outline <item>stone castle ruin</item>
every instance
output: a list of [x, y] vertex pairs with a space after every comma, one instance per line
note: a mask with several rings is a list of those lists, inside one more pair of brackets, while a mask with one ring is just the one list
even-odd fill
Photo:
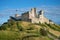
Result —
[[47, 24], [52, 23], [53, 25], [53, 22], [45, 17], [44, 15], [44, 11], [42, 10], [41, 9], [37, 15], [36, 8], [32, 8], [31, 10], [24, 13], [23, 12], [21, 16], [17, 14], [15, 14], [15, 17], [10, 16], [12, 17], [9, 18], [17, 21], [19, 20], [26, 21], [33, 23], [40, 23], [38, 22], [43, 23], [49, 23]]

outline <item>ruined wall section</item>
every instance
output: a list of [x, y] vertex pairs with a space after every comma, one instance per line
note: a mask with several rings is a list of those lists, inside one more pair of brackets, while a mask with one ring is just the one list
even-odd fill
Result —
[[29, 13], [27, 12], [25, 13], [23, 13], [21, 17], [22, 17], [22, 21], [28, 21], [29, 17]]

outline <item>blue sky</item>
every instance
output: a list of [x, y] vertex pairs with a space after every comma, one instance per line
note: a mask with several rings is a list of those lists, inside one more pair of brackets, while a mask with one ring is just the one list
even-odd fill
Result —
[[53, 20], [54, 22], [60, 24], [60, 0], [0, 0], [0, 24], [4, 23], [5, 22], [9, 19], [9, 16], [13, 16], [16, 12], [15, 10], [17, 10], [15, 9], [19, 10], [17, 13], [19, 14], [23, 13], [19, 11], [21, 10], [24, 11], [30, 10], [32, 8], [36, 7], [38, 11], [42, 9], [43, 10], [45, 11], [44, 15], [49, 19]]

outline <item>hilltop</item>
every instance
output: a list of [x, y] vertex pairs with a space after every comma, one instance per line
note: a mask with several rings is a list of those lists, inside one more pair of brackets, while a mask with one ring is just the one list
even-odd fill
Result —
[[23, 21], [17, 21], [11, 20], [11, 21], [3, 23], [0, 28], [0, 39], [3, 40], [55, 40], [56, 38], [56, 40], [60, 39], [60, 26], [56, 24], [52, 24], [42, 23], [44, 24], [38, 23], [34, 23]]

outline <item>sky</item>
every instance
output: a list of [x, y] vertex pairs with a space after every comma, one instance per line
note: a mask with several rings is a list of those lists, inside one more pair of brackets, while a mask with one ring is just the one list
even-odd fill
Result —
[[[44, 14], [47, 18], [52, 20], [54, 22], [58, 24], [60, 24], [60, 0], [0, 0], [0, 24], [4, 24], [3, 23], [8, 21], [6, 20], [8, 20], [10, 16], [12, 16], [17, 13], [20, 14], [21, 14], [26, 11], [29, 11], [30, 9], [35, 7], [36, 9], [37, 7], [38, 12], [40, 10], [44, 10]], [[15, 11], [18, 10], [17, 12]]]

